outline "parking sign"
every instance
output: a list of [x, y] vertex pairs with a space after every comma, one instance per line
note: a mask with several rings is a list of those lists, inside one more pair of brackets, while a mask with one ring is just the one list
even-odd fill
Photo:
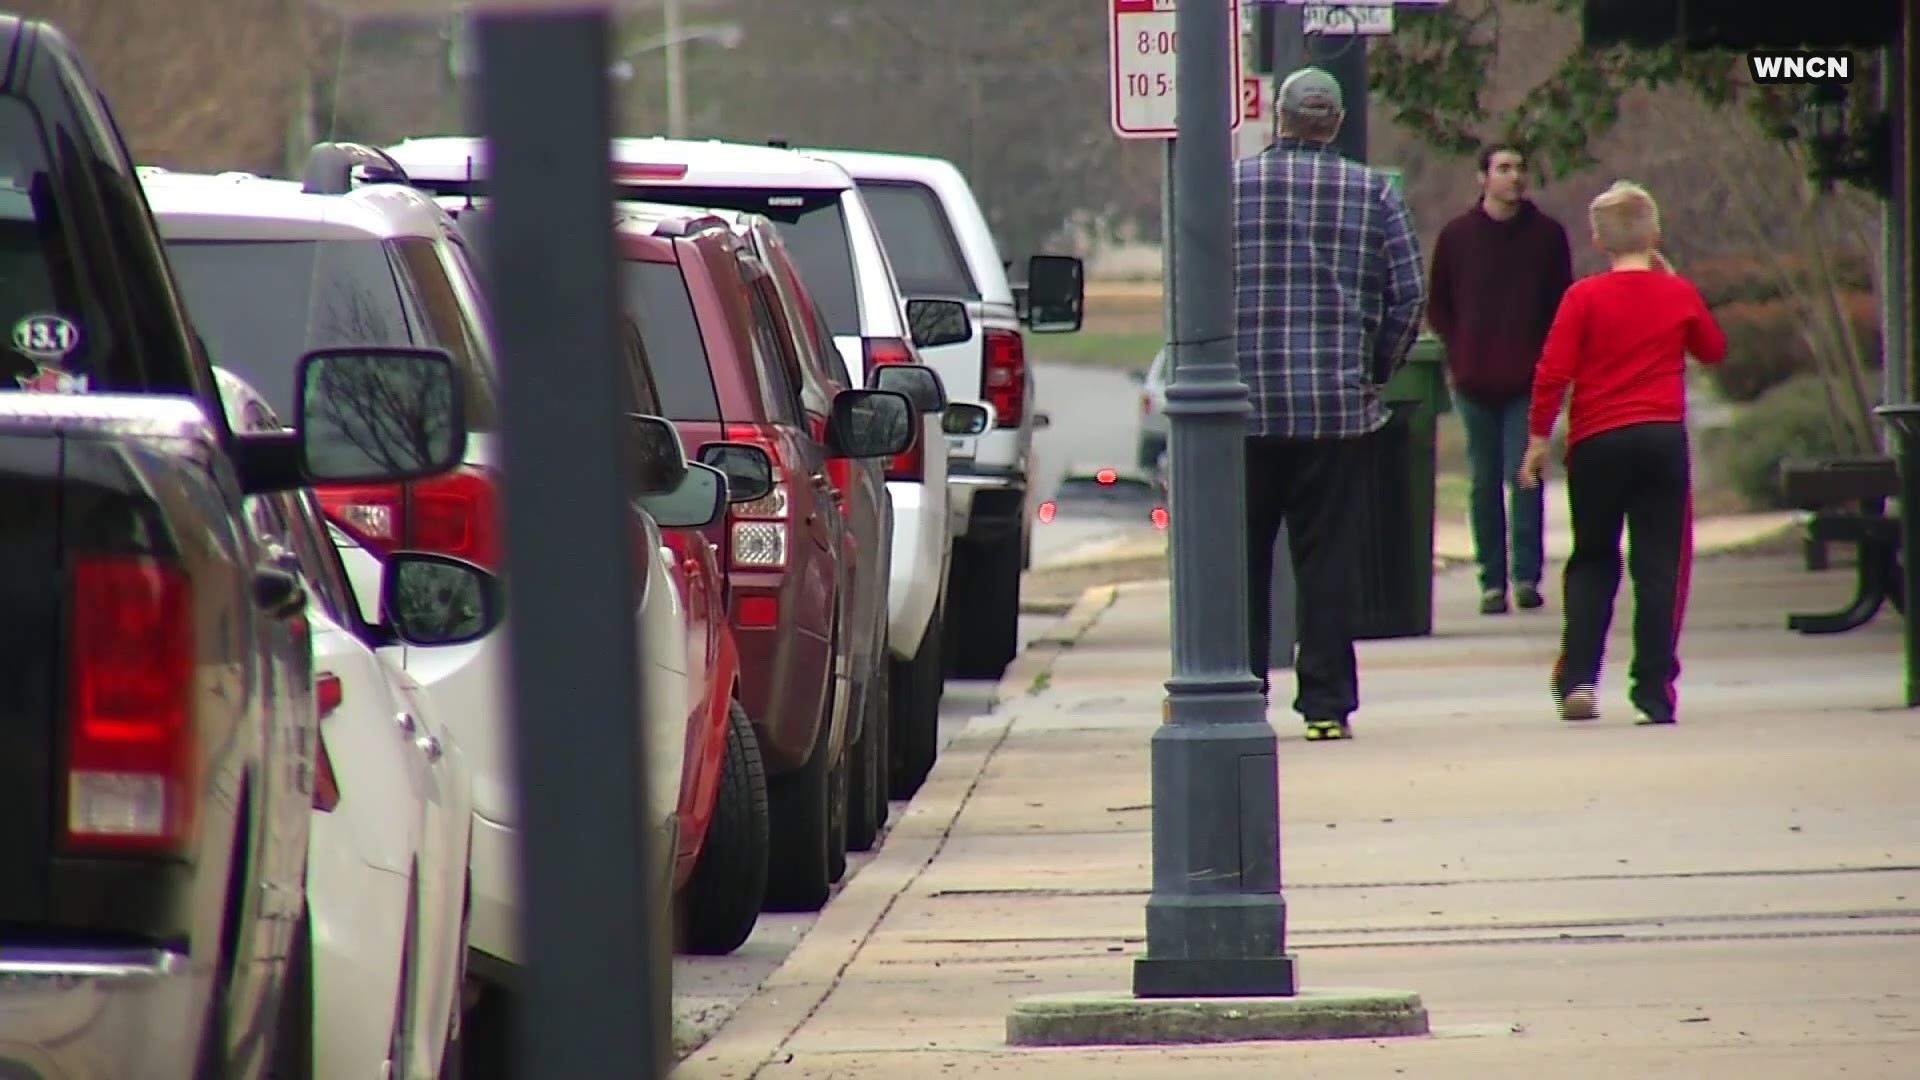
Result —
[[[1177, 43], [1176, 0], [1110, 0], [1110, 118], [1114, 132], [1123, 139], [1164, 139], [1176, 136], [1175, 91]], [[1242, 122], [1239, 0], [1228, 0], [1229, 53], [1234, 59], [1231, 70], [1221, 74], [1229, 80], [1230, 128], [1236, 131]]]

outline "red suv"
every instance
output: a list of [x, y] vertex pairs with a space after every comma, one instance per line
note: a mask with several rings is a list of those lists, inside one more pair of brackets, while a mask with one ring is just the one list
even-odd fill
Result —
[[795, 362], [779, 316], [780, 299], [769, 271], [722, 219], [691, 213], [677, 218], [636, 218], [615, 223], [623, 305], [641, 331], [664, 415], [675, 422], [691, 455], [725, 466], [724, 443], [758, 448], [772, 463], [774, 486], [764, 498], [731, 505], [725, 519], [707, 530], [726, 570], [734, 635], [741, 658], [742, 701], [757, 734], [767, 772], [771, 825], [767, 906], [776, 910], [818, 910], [845, 868], [848, 799], [847, 722], [854, 628], [845, 625], [852, 580], [830, 461], [895, 455], [912, 443], [914, 415], [903, 395], [851, 389], [834, 395], [826, 421], [816, 435], [792, 373]]

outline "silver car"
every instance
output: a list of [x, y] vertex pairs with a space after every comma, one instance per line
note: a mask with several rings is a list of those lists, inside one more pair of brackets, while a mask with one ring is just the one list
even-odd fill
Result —
[[1155, 355], [1146, 373], [1130, 372], [1130, 377], [1141, 384], [1140, 401], [1140, 413], [1137, 441], [1137, 464], [1141, 469], [1155, 470], [1168, 445], [1168, 423], [1165, 412], [1165, 401], [1167, 352], [1164, 345]]

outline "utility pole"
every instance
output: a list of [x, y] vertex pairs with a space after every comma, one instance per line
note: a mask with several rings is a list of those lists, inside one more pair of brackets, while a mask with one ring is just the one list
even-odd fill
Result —
[[664, 32], [666, 50], [668, 135], [677, 139], [685, 138], [688, 132], [685, 73], [684, 68], [684, 40], [681, 25], [681, 0], [664, 0]]
[[[1283, 522], [1274, 540], [1272, 583], [1269, 592], [1269, 671], [1290, 670], [1294, 668], [1298, 629], [1295, 582], [1288, 530]], [[1270, 20], [1270, 55], [1273, 125], [1278, 123], [1278, 86], [1294, 71], [1309, 64], [1302, 9], [1294, 5], [1265, 5], [1261, 15]]]
[[1146, 955], [1134, 962], [1134, 994], [1142, 998], [1294, 995], [1294, 961], [1285, 953], [1285, 905], [1280, 893], [1277, 752], [1259, 683], [1250, 675], [1245, 541], [1244, 436], [1249, 397], [1235, 357], [1231, 125], [1238, 103], [1221, 75], [1235, 63], [1228, 51], [1239, 38], [1223, 1], [1187, 0], [1176, 8], [1177, 49], [1175, 76], [1177, 135], [1169, 144], [1169, 179], [1163, 239], [1171, 272], [1171, 378], [1166, 392], [1174, 507], [1171, 529], [1172, 677], [1167, 683], [1167, 719], [1152, 736], [1152, 893], [1146, 911]]
[[[614, 196], [606, 161], [611, 132], [609, 19], [604, 9], [536, 13], [480, 12], [475, 23], [479, 58], [478, 117], [489, 147], [490, 222], [485, 234], [487, 274], [503, 371], [505, 553], [514, 609], [507, 625], [517, 786], [524, 815], [519, 886], [526, 961], [514, 994], [512, 1072], [561, 1080], [605, 1076], [615, 1062], [621, 1075], [652, 1080], [664, 1074], [671, 1006], [654, 980], [668, 948], [647, 871], [663, 857], [640, 818], [646, 799], [645, 742], [633, 733], [644, 674], [631, 607], [635, 576], [626, 477], [627, 419], [619, 412], [616, 259], [608, 223]], [[555, 380], [556, 358], [568, 369]]]
[[1333, 145], [1343, 155], [1355, 162], [1366, 163], [1368, 159], [1368, 39], [1366, 35], [1351, 34], [1347, 35], [1316, 35], [1305, 51], [1315, 58], [1313, 63], [1330, 73], [1340, 85], [1345, 113], [1343, 122]]

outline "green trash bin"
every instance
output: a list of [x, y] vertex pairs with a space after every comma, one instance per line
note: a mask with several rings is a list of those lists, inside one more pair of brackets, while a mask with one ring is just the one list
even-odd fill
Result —
[[1451, 409], [1444, 369], [1444, 349], [1438, 338], [1424, 333], [1417, 341], [1404, 368], [1384, 387], [1382, 397], [1392, 413], [1388, 424], [1369, 440], [1368, 481], [1363, 501], [1361, 593], [1355, 637], [1366, 640], [1427, 636], [1433, 628], [1434, 511], [1438, 416]]

